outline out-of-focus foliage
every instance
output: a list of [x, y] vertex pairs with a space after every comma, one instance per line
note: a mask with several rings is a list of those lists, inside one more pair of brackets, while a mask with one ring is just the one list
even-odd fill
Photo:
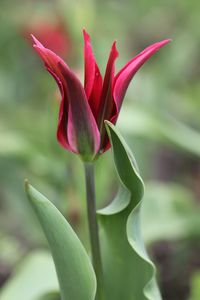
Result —
[[199, 230], [200, 222], [199, 216], [200, 212], [200, 208], [196, 206], [192, 193], [187, 189], [181, 185], [165, 183], [153, 182], [149, 182], [145, 189], [144, 202], [142, 212], [143, 213], [142, 218], [143, 234], [145, 238], [147, 244], [151, 244], [163, 239], [168, 240], [176, 240], [190, 237], [192, 236], [198, 239], [200, 238], [200, 234]]
[[[56, 199], [55, 204], [68, 219], [86, 246], [88, 246], [87, 227], [85, 219], [85, 193], [82, 166], [78, 158], [64, 151], [58, 144], [55, 137], [59, 102], [55, 83], [46, 72], [32, 48], [28, 35], [29, 29], [39, 37], [38, 27], [42, 28], [42, 35], [45, 40], [44, 28], [48, 28], [45, 37], [52, 46], [50, 27], [59, 30], [66, 35], [66, 52], [63, 56], [69, 65], [83, 78], [82, 27], [86, 27], [92, 38], [95, 54], [103, 73], [112, 40], [116, 39], [120, 54], [117, 64], [117, 70], [135, 54], [151, 43], [167, 38], [172, 38], [173, 42], [158, 53], [143, 67], [135, 77], [127, 92], [118, 125], [130, 144], [138, 162], [142, 176], [147, 184], [146, 201], [151, 201], [155, 207], [148, 213], [144, 213], [144, 231], [146, 239], [152, 244], [161, 240], [170, 241], [176, 249], [176, 242], [187, 243], [189, 249], [199, 249], [198, 219], [200, 192], [200, 165], [199, 161], [200, 145], [200, 121], [199, 117], [200, 105], [200, 74], [199, 70], [200, 26], [199, 10], [200, 2], [196, 0], [142, 1], [97, 1], [87, 0], [79, 1], [65, 0], [20, 1], [2, 0], [0, 14], [0, 191], [0, 283], [4, 283], [18, 261], [31, 250], [40, 247], [47, 247], [31, 209], [27, 203], [23, 188], [23, 182], [26, 177], [51, 199]], [[101, 207], [112, 199], [116, 191], [116, 185], [110, 152], [99, 159], [96, 165], [96, 177], [98, 206]], [[190, 286], [188, 279], [182, 293], [173, 288], [174, 294], [169, 294], [162, 285], [164, 299], [176, 300], [188, 298]], [[200, 263], [198, 259], [194, 264], [185, 266], [188, 277], [199, 268]], [[175, 258], [167, 252], [168, 258], [173, 267]], [[177, 277], [181, 280], [182, 272], [176, 267]], [[172, 275], [169, 271], [167, 281], [173, 283]], [[165, 217], [162, 213], [167, 215], [171, 222], [165, 223]], [[159, 262], [161, 270], [165, 262], [162, 258]], [[160, 272], [161, 283], [164, 275]], [[152, 255], [157, 256], [152, 249]], [[194, 239], [192, 243], [190, 237]]]
[[2, 292], [0, 299], [4, 300], [12, 300], [16, 298], [16, 294], [19, 299], [24, 300], [34, 300], [51, 291], [53, 292], [58, 291], [58, 283], [54, 266], [52, 258], [48, 252], [44, 251], [36, 251], [30, 254], [18, 267], [16, 270], [16, 274], [13, 274], [13, 276], [5, 286], [3, 287]]
[[192, 288], [191, 296], [190, 300], [198, 300], [200, 297], [200, 273], [198, 272], [196, 273], [195, 273], [192, 279], [192, 284], [191, 282], [192, 287], [191, 290]]

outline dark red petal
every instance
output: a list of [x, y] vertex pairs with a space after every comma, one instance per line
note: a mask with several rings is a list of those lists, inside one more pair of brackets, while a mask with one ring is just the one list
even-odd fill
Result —
[[92, 111], [95, 118], [97, 117], [97, 113], [99, 105], [100, 97], [102, 89], [102, 77], [98, 66], [95, 60], [90, 40], [90, 37], [88, 33], [84, 30], [83, 29], [84, 41], [84, 51], [85, 71], [85, 79], [84, 86], [87, 97], [88, 100]]
[[[58, 140], [61, 145], [65, 148], [70, 151], [74, 151], [70, 145], [68, 140], [67, 133], [68, 111], [68, 105], [65, 100], [65, 90], [63, 84], [61, 80], [62, 75], [60, 74], [56, 64], [59, 62], [60, 58], [55, 54], [53, 52], [48, 54], [48, 49], [46, 49], [32, 34], [32, 37], [34, 41], [35, 42], [34, 47], [40, 56], [43, 60], [45, 64], [46, 68], [56, 81], [58, 85], [62, 98], [60, 105], [58, 122], [57, 137]], [[51, 62], [51, 61], [53, 57], [53, 62]]]
[[62, 96], [60, 108], [57, 137], [60, 143], [66, 148], [83, 156], [87, 156], [88, 155], [93, 156], [97, 153], [99, 149], [100, 137], [96, 122], [93, 116], [86, 98], [85, 92], [79, 80], [64, 62], [61, 58], [48, 49], [44, 48], [34, 37], [35, 44], [34, 46], [36, 50], [42, 58], [45, 63], [47, 69], [53, 76], [56, 80], [59, 86]]
[[90, 41], [90, 37], [88, 33], [84, 30], [83, 29], [84, 43], [84, 53], [85, 71], [85, 76], [84, 87], [88, 100], [91, 94], [94, 82], [95, 72], [95, 60], [92, 48]]
[[62, 146], [66, 149], [70, 151], [74, 152], [74, 151], [69, 144], [68, 140], [66, 127], [67, 121], [67, 113], [68, 109], [64, 100], [64, 89], [62, 84], [60, 80], [57, 76], [50, 68], [46, 67], [50, 74], [53, 76], [57, 83], [61, 94], [62, 99], [60, 103], [59, 115], [58, 120], [57, 139]]
[[70, 146], [75, 150], [78, 149], [78, 151], [81, 155], [86, 157], [88, 155], [95, 156], [99, 150], [100, 138], [99, 129], [98, 131], [97, 125], [86, 98], [85, 92], [80, 82], [77, 78], [71, 71], [64, 68], [61, 63], [59, 66], [64, 77], [67, 82], [68, 87], [67, 94], [68, 100], [69, 102], [68, 119], [67, 133]]
[[114, 108], [115, 103], [112, 96], [112, 87], [114, 78], [115, 66], [115, 61], [118, 56], [118, 52], [116, 46], [116, 42], [114, 42], [112, 46], [107, 64], [106, 70], [104, 78], [102, 91], [99, 109], [98, 116], [98, 125], [101, 132], [101, 128], [104, 127], [104, 120], [109, 120], [112, 112]]
[[108, 60], [105, 73], [103, 85], [102, 92], [99, 105], [99, 108], [97, 112], [97, 122], [98, 126], [101, 136], [101, 142], [100, 151], [103, 152], [105, 151], [105, 146], [109, 141], [106, 131], [104, 123], [105, 120], [110, 120], [111, 116], [116, 113], [116, 107], [112, 94], [112, 88], [114, 79], [115, 65], [115, 61], [118, 56], [118, 52], [116, 46], [116, 42], [114, 42], [111, 48], [110, 54]]
[[113, 96], [119, 111], [121, 107], [122, 103], [124, 97], [129, 84], [131, 80], [135, 74], [146, 61], [157, 51], [162, 47], [171, 41], [171, 40], [167, 39], [169, 40], [164, 40], [160, 42], [154, 44], [150, 46], [145, 49], [140, 53], [129, 61], [118, 73], [115, 77], [113, 89]]
[[96, 121], [97, 121], [98, 117], [99, 106], [100, 104], [100, 99], [102, 91], [102, 77], [99, 70], [98, 66], [96, 64], [95, 69], [95, 77], [92, 91], [90, 96], [88, 100], [89, 102], [90, 107], [92, 111]]

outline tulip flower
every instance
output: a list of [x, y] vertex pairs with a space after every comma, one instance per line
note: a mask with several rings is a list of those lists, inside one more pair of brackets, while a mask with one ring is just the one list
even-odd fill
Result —
[[115, 61], [118, 56], [118, 52], [116, 46], [116, 42], [113, 43], [108, 60], [104, 78], [102, 76], [95, 59], [90, 41], [90, 37], [85, 30], [83, 30], [84, 42], [85, 77], [84, 86], [74, 73], [62, 59], [50, 50], [46, 48], [33, 36], [34, 43], [34, 47], [44, 62], [47, 69], [57, 82], [62, 97], [60, 105], [57, 134], [57, 138], [60, 144], [66, 149], [72, 152], [79, 154], [84, 161], [91, 161], [110, 148], [110, 144], [106, 132], [104, 121], [107, 120], [114, 124], [116, 123], [126, 91], [132, 78], [140, 68], [153, 54], [170, 41], [169, 39], [158, 42], [148, 47], [134, 57], [115, 75]]

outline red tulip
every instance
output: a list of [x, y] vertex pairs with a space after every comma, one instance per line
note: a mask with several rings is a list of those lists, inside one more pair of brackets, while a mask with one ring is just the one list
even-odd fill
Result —
[[65, 63], [62, 59], [50, 50], [46, 48], [33, 36], [34, 43], [34, 47], [43, 60], [47, 69], [55, 79], [59, 87], [62, 98], [60, 107], [57, 134], [57, 138], [60, 144], [69, 151], [79, 154], [84, 161], [91, 161], [99, 155], [109, 149], [110, 145], [105, 128], [104, 121], [108, 120], [114, 124], [116, 123], [126, 91], [131, 80], [140, 67], [157, 51], [163, 46], [171, 41], [168, 39], [154, 44], [148, 47], [129, 61], [115, 76], [115, 61], [118, 56], [115, 41], [112, 45], [106, 68], [104, 79], [103, 80], [97, 64], [95, 60], [90, 41], [90, 37], [84, 29], [83, 33], [84, 37], [85, 80], [84, 87], [74, 73]]

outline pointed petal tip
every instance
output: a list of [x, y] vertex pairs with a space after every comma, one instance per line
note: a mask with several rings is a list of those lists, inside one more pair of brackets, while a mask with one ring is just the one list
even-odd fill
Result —
[[163, 40], [157, 43], [160, 47], [165, 45], [173, 41], [171, 40], [173, 39], [167, 39]]
[[115, 47], [116, 48], [117, 41], [115, 39], [112, 45], [112, 47]]
[[112, 45], [112, 50], [114, 50], [116, 54], [116, 57], [118, 57], [119, 53], [117, 49], [117, 42], [115, 39]]
[[86, 42], [90, 42], [90, 36], [87, 32], [85, 28], [83, 28], [83, 33], [84, 41]]
[[30, 34], [30, 35], [32, 39], [35, 44], [37, 43], [37, 41], [36, 37], [32, 34]]
[[174, 40], [170, 38], [169, 39], [165, 39], [166, 42], [172, 42]]
[[34, 42], [33, 47], [40, 47], [44, 48], [44, 46], [38, 41], [40, 40], [36, 40], [38, 39], [32, 34], [30, 35], [33, 41]]

